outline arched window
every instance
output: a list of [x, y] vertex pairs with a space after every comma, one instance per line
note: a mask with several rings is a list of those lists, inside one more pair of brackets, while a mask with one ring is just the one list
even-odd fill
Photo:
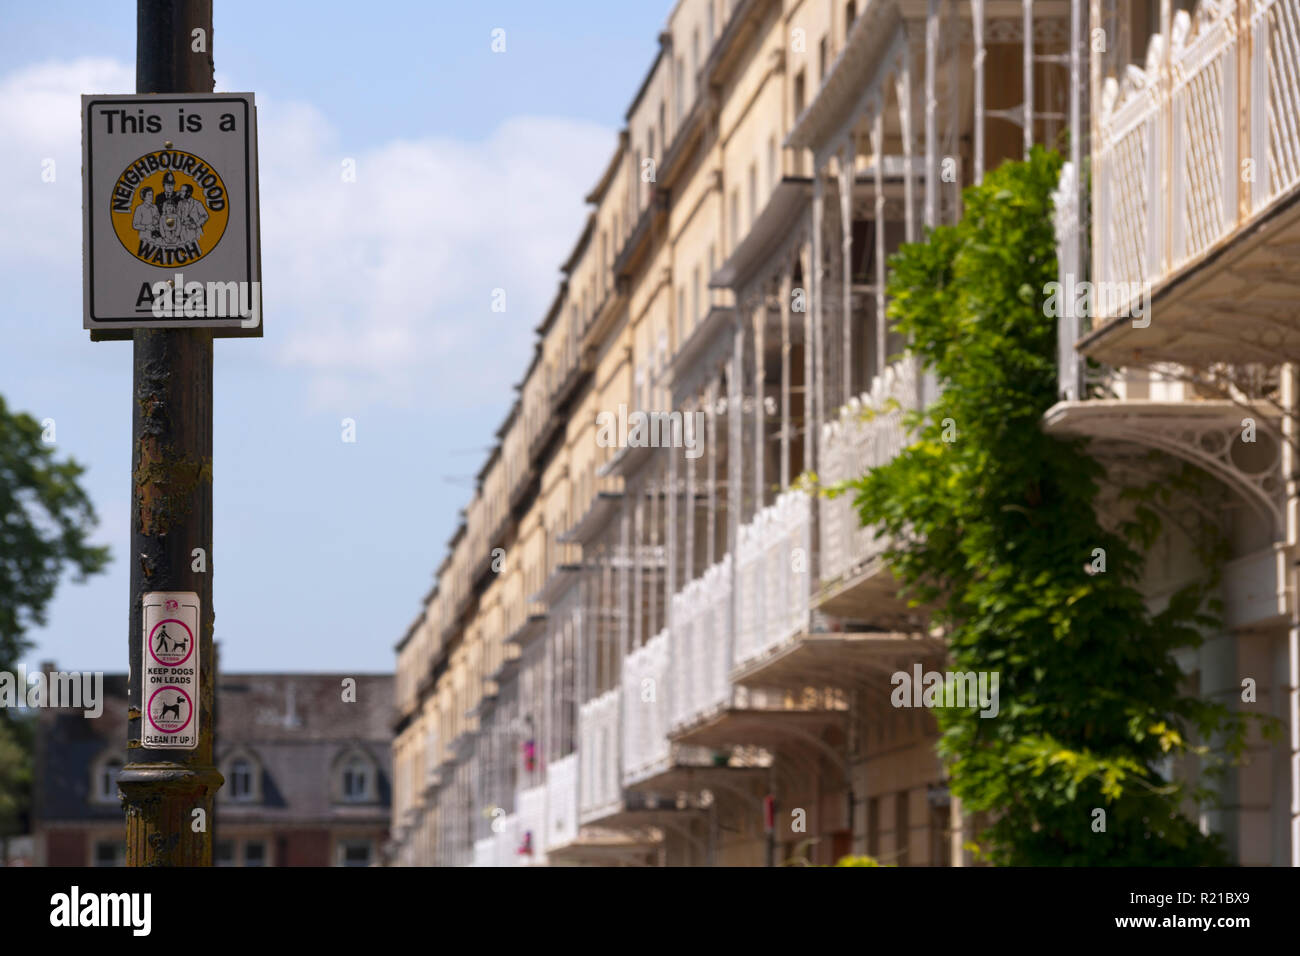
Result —
[[246, 749], [239, 748], [222, 761], [222, 772], [226, 782], [218, 793], [219, 798], [239, 803], [259, 803], [262, 799], [262, 767], [258, 759]]
[[348, 760], [343, 769], [343, 795], [345, 800], [352, 802], [365, 800], [368, 794], [371, 769], [367, 762], [358, 757], [353, 757]]
[[254, 790], [253, 776], [254, 770], [252, 763], [245, 758], [239, 758], [231, 763], [230, 779], [232, 799], [246, 801], [252, 798]]
[[344, 753], [335, 763], [333, 790], [336, 802], [351, 803], [372, 803], [378, 801], [378, 769], [373, 759], [360, 749], [354, 748]]

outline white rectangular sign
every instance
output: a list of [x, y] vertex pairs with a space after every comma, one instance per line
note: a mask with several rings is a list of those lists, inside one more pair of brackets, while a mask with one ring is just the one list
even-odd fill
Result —
[[260, 334], [261, 313], [256, 124], [256, 110], [252, 93], [82, 95], [84, 328], [97, 330], [178, 327], [243, 328], [246, 334]]
[[200, 668], [199, 597], [195, 592], [150, 592], [143, 596], [143, 662], [141, 674], [141, 745], [148, 749], [194, 749], [198, 742]]

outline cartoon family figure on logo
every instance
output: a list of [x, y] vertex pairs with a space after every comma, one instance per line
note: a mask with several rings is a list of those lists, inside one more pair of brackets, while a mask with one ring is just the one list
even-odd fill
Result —
[[202, 235], [203, 227], [209, 218], [209, 212], [201, 200], [193, 197], [193, 187], [189, 184], [183, 185], [178, 193], [175, 189], [175, 176], [169, 169], [163, 177], [163, 192], [156, 196], [152, 187], [146, 186], [139, 191], [140, 203], [134, 209], [132, 226], [137, 232], [141, 243], [157, 246], [167, 249], [188, 246]]

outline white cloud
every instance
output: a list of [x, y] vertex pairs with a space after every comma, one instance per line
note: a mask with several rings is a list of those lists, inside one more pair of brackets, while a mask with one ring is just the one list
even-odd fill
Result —
[[[368, 405], [499, 404], [531, 355], [534, 328], [555, 293], [561, 264], [577, 237], [586, 213], [582, 200], [615, 147], [612, 129], [558, 117], [505, 118], [488, 139], [471, 142], [439, 137], [410, 138], [369, 145], [344, 143], [329, 117], [314, 105], [258, 94], [265, 340], [236, 346], [241, 363], [257, 348], [257, 361], [274, 361], [281, 373], [302, 377], [302, 393], [311, 404], [349, 412]], [[10, 216], [0, 247], [8, 276], [60, 282], [80, 281], [79, 93], [131, 90], [133, 69], [111, 59], [83, 59], [24, 68], [0, 77], [0, 122], [10, 135], [0, 154], [0, 199]], [[508, 312], [491, 312], [492, 290], [506, 289]], [[56, 160], [57, 182], [41, 183], [42, 160]], [[342, 162], [356, 160], [356, 182], [343, 182]], [[240, 88], [223, 77], [221, 88]]]
[[[389, 391], [395, 403], [422, 394], [431, 383], [443, 401], [498, 399], [521, 373], [532, 347], [532, 331], [555, 292], [560, 264], [578, 234], [585, 212], [581, 197], [590, 188], [614, 141], [608, 129], [562, 119], [518, 118], [505, 121], [486, 141], [470, 143], [434, 138], [390, 142], [368, 150], [348, 150], [318, 111], [299, 105], [283, 108], [273, 104], [259, 110], [266, 314], [270, 323], [286, 312], [294, 315], [280, 356], [285, 363], [322, 374], [312, 383], [318, 395], [335, 394], [336, 404]], [[490, 311], [494, 288], [506, 289], [507, 313]], [[355, 163], [355, 182], [344, 182], [344, 160]]]
[[[14, 274], [20, 277], [28, 274], [23, 265], [35, 262], [52, 263], [64, 273], [76, 270], [80, 263], [81, 231], [80, 153], [80, 94], [134, 90], [134, 69], [111, 59], [90, 58], [66, 62], [48, 62], [30, 66], [0, 77], [0, 129], [5, 129], [6, 145], [0, 152], [0, 204], [6, 211], [6, 228], [0, 232], [0, 257], [21, 264]], [[47, 160], [54, 160], [54, 182], [45, 182], [42, 176]]]

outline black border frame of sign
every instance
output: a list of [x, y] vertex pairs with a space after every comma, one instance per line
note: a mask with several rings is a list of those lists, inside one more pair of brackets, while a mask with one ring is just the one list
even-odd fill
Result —
[[[93, 143], [89, 120], [93, 107], [120, 104], [138, 105], [143, 102], [160, 103], [184, 103], [198, 101], [209, 103], [238, 103], [245, 108], [245, 184], [246, 265], [251, 282], [253, 259], [252, 194], [257, 187], [255, 175], [251, 175], [250, 151], [256, 125], [256, 104], [243, 97], [226, 94], [150, 94], [120, 95], [91, 98], [83, 103], [82, 117], [87, 127], [84, 131], [86, 151], [85, 188], [85, 219], [87, 256], [93, 261], [93, 210]], [[214, 338], [262, 338], [264, 322], [259, 318], [258, 326], [250, 328], [239, 325], [212, 325], [188, 324], [169, 326], [132, 326], [117, 329], [98, 326], [87, 327], [92, 341], [133, 340], [135, 328], [189, 328], [210, 330]], [[127, 323], [139, 321], [137, 316], [101, 318], [94, 315], [94, 279], [92, 274], [85, 276], [85, 321]], [[257, 246], [258, 313], [261, 317], [261, 252], [260, 237]], [[253, 124], [248, 123], [250, 105]], [[260, 234], [260, 207], [257, 227]], [[90, 263], [83, 266], [90, 271]]]

